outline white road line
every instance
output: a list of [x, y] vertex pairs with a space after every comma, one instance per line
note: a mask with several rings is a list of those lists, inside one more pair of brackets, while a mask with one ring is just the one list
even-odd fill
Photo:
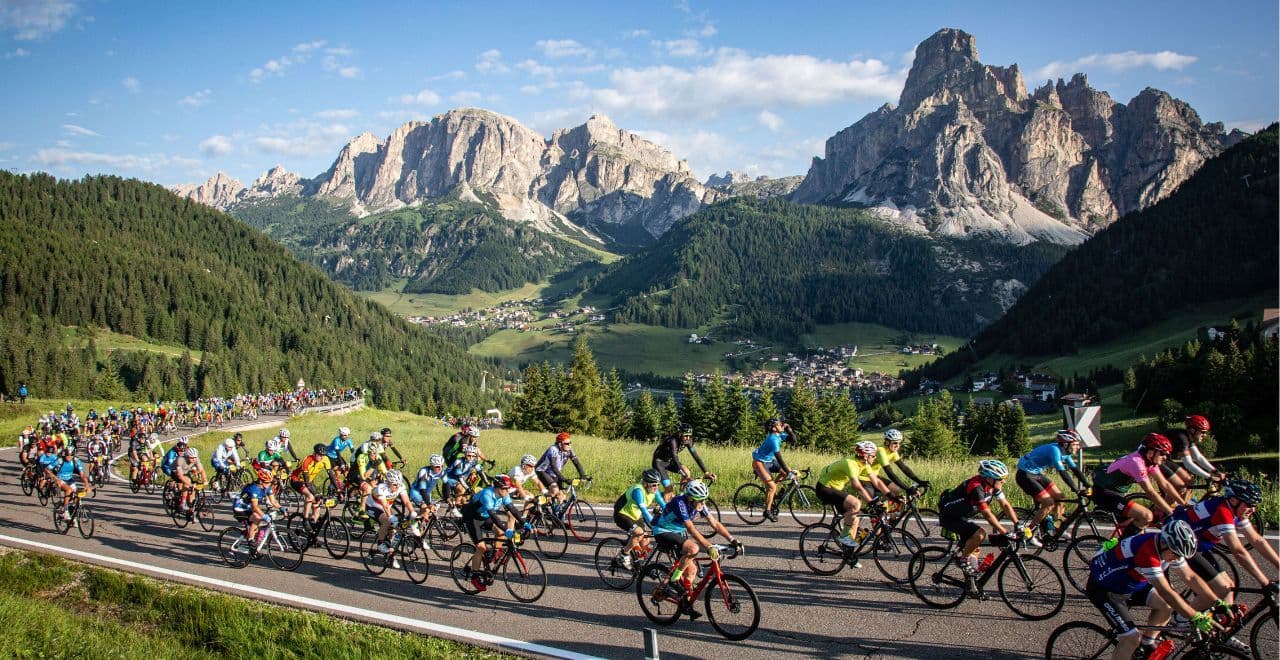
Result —
[[32, 548], [118, 566], [147, 574], [158, 574], [185, 582], [195, 582], [209, 585], [219, 589], [279, 601], [285, 601], [308, 609], [334, 611], [367, 620], [384, 620], [405, 628], [473, 641], [514, 651], [542, 656], [575, 660], [591, 660], [597, 657], [548, 646], [430, 622], [286, 593], [269, 590], [116, 558], [4, 535], [0, 535], [0, 543]]

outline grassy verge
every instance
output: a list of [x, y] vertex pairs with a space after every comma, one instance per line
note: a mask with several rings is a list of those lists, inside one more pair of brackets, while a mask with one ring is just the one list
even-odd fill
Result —
[[55, 657], [179, 659], [235, 657], [275, 658], [322, 657], [337, 653], [351, 657], [385, 657], [476, 658], [503, 657], [496, 653], [455, 642], [350, 622], [326, 615], [296, 610], [72, 562], [54, 556], [0, 550], [0, 620], [7, 622], [0, 634], [0, 656], [22, 658]]

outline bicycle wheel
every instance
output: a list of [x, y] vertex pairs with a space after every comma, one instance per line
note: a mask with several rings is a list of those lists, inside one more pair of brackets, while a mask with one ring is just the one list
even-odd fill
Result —
[[442, 561], [447, 561], [453, 549], [454, 543], [460, 538], [460, 531], [452, 520], [443, 520], [436, 515], [426, 527], [425, 538], [433, 553]]
[[635, 570], [624, 567], [619, 558], [623, 549], [626, 545], [626, 541], [616, 538], [604, 538], [596, 547], [594, 558], [595, 569], [603, 582], [609, 589], [622, 590], [630, 586], [635, 578]]
[[383, 574], [390, 563], [390, 558], [385, 554], [378, 551], [378, 544], [375, 540], [375, 535], [370, 534], [362, 538], [359, 549], [362, 563], [368, 572], [373, 575], [379, 575]]
[[416, 584], [421, 584], [427, 580], [429, 569], [429, 557], [421, 539], [409, 533], [405, 533], [397, 545], [396, 554], [400, 564], [410, 581]]
[[833, 525], [819, 524], [806, 526], [800, 535], [799, 544], [800, 554], [805, 565], [813, 572], [822, 575], [833, 575], [841, 570], [846, 562], [845, 547], [838, 542], [839, 531]]
[[939, 609], [947, 609], [956, 607], [967, 597], [968, 589], [967, 581], [962, 569], [957, 565], [951, 553], [941, 547], [932, 546], [923, 548], [912, 558], [909, 570], [911, 590], [920, 600], [931, 607]]
[[61, 534], [67, 534], [74, 523], [74, 519], [64, 517], [62, 507], [58, 506], [51, 506], [55, 531]]
[[1102, 536], [1084, 535], [1075, 538], [1063, 552], [1062, 559], [1063, 572], [1067, 580], [1079, 593], [1083, 594], [1090, 574], [1090, 564], [1094, 556], [1101, 550], [1103, 545], [1108, 539]]
[[251, 551], [249, 542], [245, 537], [243, 531], [238, 527], [229, 527], [220, 534], [218, 541], [218, 547], [220, 555], [223, 561], [233, 568], [242, 568], [248, 564], [251, 558]]
[[216, 514], [213, 504], [204, 497], [198, 497], [194, 512], [195, 517], [203, 531], [210, 532], [214, 530]]
[[910, 531], [918, 540], [928, 540], [941, 539], [940, 528], [937, 523], [939, 513], [935, 510], [930, 508], [916, 508], [913, 514], [908, 515], [901, 525], [903, 529]]
[[730, 640], [742, 640], [752, 635], [759, 625], [760, 615], [760, 606], [758, 598], [748, 583], [738, 576], [726, 573], [722, 575], [722, 581], [711, 581], [705, 591], [704, 604], [710, 623], [724, 637]]
[[1270, 654], [1280, 646], [1280, 618], [1277, 613], [1277, 609], [1273, 607], [1268, 614], [1261, 616], [1253, 625], [1250, 630], [1249, 637], [1253, 658], [1257, 660], [1263, 660], [1267, 657], [1275, 657]]
[[224, 489], [230, 489], [227, 485], [227, 476], [223, 473], [218, 473], [210, 482], [208, 487], [205, 492], [205, 496], [211, 504], [218, 505], [223, 499], [223, 493]]
[[1050, 634], [1045, 647], [1045, 660], [1066, 660], [1111, 658], [1115, 644], [1113, 634], [1094, 623], [1082, 621], [1074, 621], [1059, 626]]
[[333, 559], [341, 560], [348, 554], [350, 547], [350, 536], [347, 526], [342, 520], [327, 515], [322, 522], [321, 537], [326, 550]]
[[1092, 511], [1078, 517], [1071, 527], [1072, 538], [1078, 538], [1085, 535], [1108, 536], [1115, 525], [1115, 518], [1112, 514], [1102, 511]]
[[167, 481], [162, 490], [162, 502], [165, 510], [168, 515], [172, 516], [174, 511], [177, 507], [177, 484], [173, 481]]
[[545, 556], [553, 559], [563, 557], [567, 550], [569, 533], [559, 519], [549, 516], [542, 516], [531, 533], [536, 548]]
[[877, 567], [886, 578], [894, 583], [903, 584], [909, 581], [910, 560], [921, 547], [919, 542], [914, 535], [902, 528], [897, 528], [882, 532], [875, 542], [872, 557]]
[[173, 507], [170, 511], [170, 516], [176, 526], [181, 529], [187, 527], [194, 517], [194, 510], [190, 509], [183, 511], [179, 504], [175, 503]]
[[642, 610], [647, 618], [657, 624], [667, 626], [675, 622], [680, 617], [680, 605], [684, 597], [682, 590], [669, 588], [668, 584], [671, 568], [664, 564], [655, 562], [644, 567], [636, 579], [636, 594]]
[[504, 584], [509, 593], [520, 602], [530, 603], [539, 600], [545, 591], [547, 583], [547, 577], [541, 560], [533, 553], [521, 551], [517, 548], [512, 550], [506, 561], [503, 563], [502, 574]]
[[472, 555], [477, 551], [472, 543], [461, 543], [452, 551], [449, 561], [450, 573], [453, 580], [460, 590], [467, 594], [475, 594], [480, 592], [471, 584], [469, 566]]
[[1015, 561], [1012, 557], [1001, 566], [997, 575], [997, 588], [1002, 599], [1012, 612], [1025, 619], [1035, 621], [1051, 618], [1061, 610], [1065, 602], [1065, 588], [1062, 577], [1045, 558], [1029, 554], [1019, 554]]
[[582, 500], [576, 500], [567, 510], [564, 519], [565, 526], [570, 534], [577, 540], [581, 542], [589, 542], [594, 539], [598, 530], [598, 522], [595, 511], [592, 505]]
[[295, 512], [288, 515], [285, 527], [286, 533], [292, 540], [295, 545], [305, 551], [310, 549], [313, 542], [305, 516], [300, 512]]
[[797, 524], [804, 526], [815, 522], [821, 524], [826, 522], [828, 508], [818, 499], [816, 491], [812, 486], [804, 485], [798, 485], [789, 498], [787, 504], [790, 515]]
[[[710, 518], [705, 516], [701, 516], [697, 518], [695, 523], [699, 530], [706, 538], [710, 539], [715, 537], [717, 533], [710, 523]], [[720, 521], [720, 509], [714, 499], [709, 498], [705, 501], [705, 505], [708, 516], [714, 517], [715, 520]]]
[[37, 496], [40, 506], [48, 506], [52, 494], [52, 490], [50, 486], [46, 486], [35, 489], [37, 492]]
[[271, 537], [266, 544], [267, 555], [272, 564], [282, 571], [294, 571], [301, 565], [305, 552], [298, 546], [293, 543], [287, 535], [269, 532]]
[[82, 537], [87, 539], [92, 537], [95, 527], [95, 523], [89, 504], [81, 503], [77, 508], [75, 518], [75, 522], [78, 532]]
[[765, 518], [764, 501], [764, 488], [757, 483], [747, 483], [740, 486], [734, 494], [732, 502], [735, 513], [742, 522], [748, 525], [758, 525], [764, 522]]

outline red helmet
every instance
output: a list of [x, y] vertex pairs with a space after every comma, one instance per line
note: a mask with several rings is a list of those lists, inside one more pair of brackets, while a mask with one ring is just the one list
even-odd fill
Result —
[[1154, 450], [1163, 453], [1167, 455], [1172, 453], [1173, 449], [1171, 441], [1163, 435], [1155, 433], [1148, 433], [1143, 439], [1139, 447], [1139, 451]]
[[510, 489], [514, 487], [513, 480], [508, 475], [502, 474], [497, 476], [493, 480], [493, 484], [495, 488], [499, 488]]
[[273, 477], [272, 473], [267, 469], [259, 466], [256, 470], [256, 474], [259, 481], [271, 481]]
[[572, 436], [567, 432], [560, 432], [555, 438], [557, 442], [564, 442], [569, 440]]
[[1199, 414], [1196, 414], [1185, 417], [1186, 430], [1206, 432], [1210, 431], [1210, 421], [1205, 417]]

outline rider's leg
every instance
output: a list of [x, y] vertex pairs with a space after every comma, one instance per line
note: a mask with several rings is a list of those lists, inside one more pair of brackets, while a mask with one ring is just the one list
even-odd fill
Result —
[[768, 468], [759, 460], [753, 462], [753, 470], [756, 475], [764, 484], [765, 489], [764, 502], [764, 507], [765, 511], [771, 510], [774, 497], [777, 487]]
[[847, 495], [842, 506], [843, 514], [843, 521], [847, 537], [856, 539], [860, 521], [861, 500], [853, 495]]
[[677, 578], [681, 580], [686, 589], [692, 586], [693, 579], [696, 575], [696, 569], [695, 558], [699, 551], [699, 546], [693, 539], [686, 538], [681, 546], [682, 555], [678, 563], [678, 575], [673, 574], [673, 578]]

